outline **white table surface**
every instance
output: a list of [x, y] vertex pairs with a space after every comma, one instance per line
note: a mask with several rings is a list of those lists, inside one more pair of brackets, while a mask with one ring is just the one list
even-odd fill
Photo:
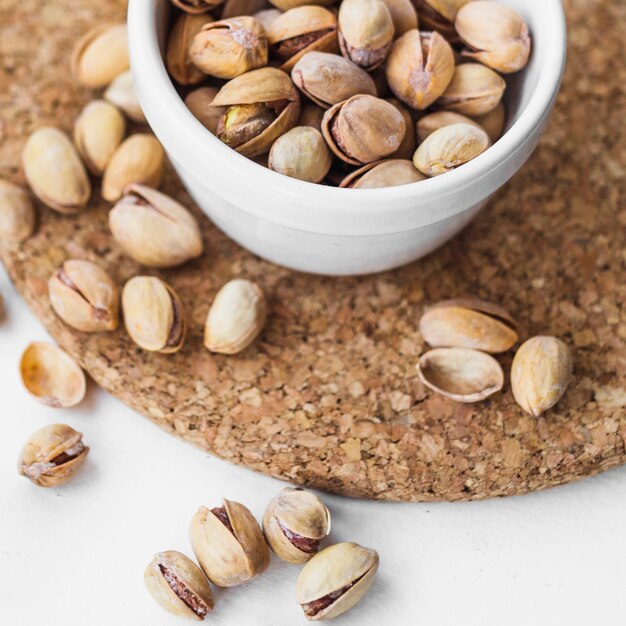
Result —
[[[192, 556], [186, 529], [198, 505], [216, 506], [223, 496], [245, 503], [260, 520], [266, 504], [284, 484], [216, 459], [168, 435], [91, 384], [85, 402], [77, 409], [57, 410], [38, 405], [22, 388], [17, 367], [21, 352], [29, 341], [46, 338], [46, 333], [15, 292], [4, 271], [0, 269], [0, 291], [4, 294], [6, 314], [0, 325], [0, 622], [4, 626], [129, 626], [185, 624], [184, 620], [169, 615], [154, 603], [143, 586], [143, 571], [155, 551], [177, 549]], [[351, 540], [378, 549], [382, 563], [374, 587], [363, 602], [335, 622], [342, 625], [513, 626], [624, 624], [626, 609], [624, 574], [626, 559], [626, 470], [618, 469], [580, 483], [526, 496], [473, 503], [443, 504], [389, 504], [323, 496], [333, 515], [332, 541]], [[234, 626], [288, 626], [307, 623], [293, 597], [299, 567], [285, 564], [273, 557], [267, 573], [242, 587], [216, 591], [216, 608], [206, 623]], [[32, 431], [52, 422], [64, 422], [83, 432], [91, 449], [88, 460], [74, 481], [59, 489], [40, 489], [16, 474], [16, 460], [23, 442]]]

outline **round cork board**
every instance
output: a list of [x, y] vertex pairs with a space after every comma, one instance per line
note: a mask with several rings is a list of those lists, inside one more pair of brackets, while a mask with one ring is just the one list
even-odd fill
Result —
[[[48, 303], [46, 282], [53, 269], [68, 257], [88, 258], [106, 267], [120, 284], [143, 270], [119, 253], [106, 228], [108, 206], [100, 201], [97, 185], [89, 210], [77, 217], [63, 217], [42, 206], [37, 234], [21, 246], [0, 248], [1, 257], [21, 294], [62, 347], [74, 355], [100, 385], [168, 431], [223, 458], [276, 477], [351, 496], [406, 501], [463, 500], [522, 493], [572, 481], [623, 463], [626, 458], [626, 74], [621, 61], [626, 30], [626, 3], [598, 0], [592, 12], [584, 1], [565, 0], [570, 26], [569, 68], [550, 128], [528, 165], [506, 186], [463, 234], [427, 258], [399, 270], [365, 278], [325, 278], [300, 274], [269, 264], [238, 247], [201, 216], [171, 171], [163, 189], [192, 208], [201, 221], [208, 252], [203, 259], [162, 275], [179, 292], [190, 317], [190, 335], [182, 352], [170, 357], [139, 351], [121, 329], [111, 334], [86, 335], [69, 329], [53, 314]], [[575, 382], [556, 408], [537, 420], [525, 414], [514, 403], [510, 389], [479, 405], [459, 405], [426, 391], [417, 378], [414, 365], [425, 347], [416, 325], [424, 307], [440, 299], [470, 295], [501, 303], [520, 321], [522, 337], [545, 332], [563, 337], [575, 350]], [[126, 2], [90, 0], [6, 0], [0, 4], [0, 176], [22, 183], [19, 157], [25, 137], [38, 126], [51, 123], [69, 131], [78, 111], [94, 95], [77, 87], [68, 74], [71, 46], [82, 32], [104, 19], [123, 19]], [[238, 357], [213, 356], [202, 347], [202, 324], [217, 288], [238, 275], [258, 281], [270, 296], [271, 316], [260, 340]], [[508, 371], [511, 354], [501, 359]]]

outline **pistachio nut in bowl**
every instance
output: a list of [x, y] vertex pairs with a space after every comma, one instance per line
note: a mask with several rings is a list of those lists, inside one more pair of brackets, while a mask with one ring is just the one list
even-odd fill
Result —
[[[504, 75], [507, 87], [503, 96], [507, 115], [504, 135], [470, 161], [440, 176], [388, 188], [339, 188], [291, 178], [259, 164], [242, 153], [268, 152], [274, 140], [260, 142], [255, 136], [238, 151], [229, 147], [193, 116], [167, 72], [164, 59], [173, 6], [170, 0], [129, 0], [129, 32], [131, 67], [138, 95], [148, 122], [191, 195], [216, 226], [247, 249], [273, 262], [307, 272], [336, 275], [371, 273], [397, 267], [428, 254], [461, 230], [479, 212], [489, 198], [515, 174], [533, 152], [545, 128], [557, 94], [565, 62], [565, 20], [560, 0], [531, 3], [520, 0], [500, 0], [523, 16], [532, 38], [532, 51], [524, 70]], [[300, 124], [295, 111], [311, 109], [296, 80], [294, 93], [285, 85], [276, 84], [276, 92], [283, 101], [278, 109], [266, 110], [274, 95], [267, 82], [256, 90], [255, 108], [267, 114], [259, 132], [272, 133], [279, 124], [281, 135]], [[481, 116], [485, 99], [494, 107], [501, 93], [496, 80], [487, 81], [495, 86], [469, 113], [457, 103], [459, 84], [462, 89], [466, 75], [461, 72], [442, 93], [459, 115]], [[455, 44], [459, 50], [466, 45], [466, 61], [478, 64], [477, 47], [480, 43], [473, 30], [464, 29], [464, 40]], [[228, 108], [245, 106], [240, 94], [231, 88], [218, 102]], [[427, 38], [421, 37], [425, 65], [431, 56]], [[261, 76], [274, 76], [268, 68], [251, 70]], [[341, 179], [359, 165], [347, 165]], [[395, 90], [410, 101], [401, 84]], [[213, 80], [206, 84], [224, 88]], [[418, 40], [413, 33], [406, 40]], [[395, 94], [379, 94], [384, 99]], [[491, 69], [484, 78], [492, 78]]]

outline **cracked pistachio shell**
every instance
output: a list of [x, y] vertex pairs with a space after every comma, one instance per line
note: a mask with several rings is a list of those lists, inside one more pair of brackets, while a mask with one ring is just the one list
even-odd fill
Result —
[[26, 349], [22, 355], [20, 363], [20, 372], [23, 383], [28, 392], [41, 403], [54, 408], [67, 408], [79, 404], [84, 397], [86, 390], [86, 380], [83, 371], [67, 353], [55, 345], [43, 342], [33, 342]]
[[398, 100], [394, 98], [388, 98], [387, 101], [395, 107], [401, 114], [405, 122], [405, 134], [399, 147], [391, 156], [391, 158], [398, 159], [406, 159], [411, 160], [414, 153], [417, 147], [416, 134], [416, 129], [410, 111]]
[[291, 73], [293, 81], [302, 92], [320, 106], [326, 108], [360, 94], [376, 96], [376, 88], [374, 82], [368, 73], [360, 67], [344, 57], [334, 54], [323, 52], [308, 52], [295, 65]]
[[172, 4], [182, 10], [183, 12], [191, 14], [200, 14], [205, 13], [222, 4], [224, 0], [171, 0]]
[[212, 18], [204, 13], [196, 14], [182, 13], [175, 21], [169, 36], [166, 53], [166, 64], [169, 74], [178, 83], [185, 86], [196, 85], [205, 80], [205, 74], [193, 64], [189, 52], [193, 39]]
[[389, 54], [386, 66], [386, 76], [390, 89], [398, 99], [415, 109], [422, 110], [427, 108], [443, 94], [453, 78], [455, 67], [454, 54], [450, 45], [438, 32], [421, 32], [416, 29], [407, 32], [395, 41]]
[[144, 581], [147, 589], [154, 599], [162, 608], [171, 613], [179, 616], [202, 621], [212, 610], [214, 606], [214, 598], [209, 584], [203, 572], [193, 561], [183, 554], [177, 551], [170, 550], [156, 554], [146, 569], [144, 575]]
[[410, 160], [398, 159], [391, 159], [377, 162], [366, 165], [345, 177], [339, 186], [357, 189], [367, 189], [391, 187], [409, 184], [427, 179], [413, 164]]
[[203, 241], [197, 221], [187, 209], [170, 197], [151, 188], [142, 185], [134, 184], [126, 187], [124, 196], [109, 212], [109, 226], [116, 241], [123, 249], [125, 253], [139, 263], [148, 267], [161, 268], [174, 267], [201, 255], [203, 251]]
[[531, 42], [528, 26], [522, 17], [512, 8], [500, 2], [477, 0], [464, 5], [456, 15], [455, 27], [462, 41], [470, 48], [462, 51], [462, 55], [480, 62], [502, 73], [511, 73], [519, 71], [526, 66], [530, 54]]
[[163, 178], [165, 163], [165, 154], [161, 145], [152, 134], [135, 134], [127, 138], [118, 148], [112, 156], [104, 172], [102, 184], [102, 197], [109, 202], [116, 202], [121, 198], [127, 186], [133, 184], [146, 185], [152, 187], [159, 187]]
[[509, 350], [518, 340], [516, 324], [509, 314], [499, 306], [474, 298], [459, 298], [440, 302], [426, 310], [419, 323], [420, 331], [424, 340], [433, 347], [461, 347], [479, 350], [490, 353], [500, 353]]
[[363, 598], [372, 585], [380, 561], [377, 551], [347, 542], [333, 545], [317, 553], [302, 569], [296, 584], [296, 600], [302, 607], [306, 618], [315, 621], [321, 621], [334, 618], [350, 609]]
[[74, 328], [84, 332], [100, 332], [116, 330], [118, 323], [119, 297], [118, 288], [108, 274], [96, 264], [88, 261], [75, 259], [65, 261], [52, 275], [48, 283], [49, 298], [53, 309], [62, 320]]
[[122, 306], [126, 330], [133, 341], [144, 350], [166, 354], [177, 352], [182, 348], [186, 334], [186, 317], [181, 301], [173, 289], [163, 281], [155, 277], [149, 276], [136, 276], [127, 282], [122, 292]]
[[268, 4], [266, 0], [226, 0], [221, 8], [220, 19], [225, 19], [245, 15], [257, 18], [255, 14], [267, 8]]
[[76, 121], [73, 136], [76, 147], [89, 171], [96, 176], [101, 176], [113, 154], [122, 142], [126, 132], [126, 123], [124, 117], [117, 107], [103, 100], [94, 100], [85, 107]]
[[436, 104], [441, 108], [470, 116], [481, 116], [491, 111], [500, 103], [506, 87], [506, 82], [497, 73], [483, 65], [475, 63], [464, 63], [456, 67], [452, 80]]
[[52, 424], [44, 427], [33, 433], [26, 442], [21, 452], [18, 464], [18, 472], [40, 487], [54, 487], [59, 486], [69, 481], [83, 464], [90, 449], [82, 442], [82, 434], [64, 424]]
[[332, 158], [320, 131], [307, 126], [299, 126], [290, 130], [275, 141], [269, 153], [269, 168], [286, 176], [314, 183], [319, 183], [324, 179], [330, 168], [332, 162]]
[[[221, 587], [231, 587], [245, 582], [264, 572], [269, 563], [269, 550], [261, 529], [250, 511], [242, 504], [224, 499], [222, 507], [211, 509], [201, 506], [191, 521], [190, 530], [190, 537], [193, 550], [201, 567], [211, 582]], [[230, 527], [226, 525], [222, 519], [226, 520]]]
[[22, 241], [29, 237], [34, 231], [36, 220], [36, 213], [30, 195], [22, 188], [8, 181], [0, 179], [0, 240], [7, 241]]
[[361, 165], [375, 161], [390, 155], [397, 151], [405, 135], [405, 122], [402, 115], [395, 106], [381, 99], [366, 95], [357, 95], [341, 103], [335, 105], [325, 113], [322, 125], [323, 135], [332, 151], [342, 160], [353, 165]]
[[224, 79], [231, 79], [257, 68], [267, 66], [268, 56], [268, 45], [266, 33], [262, 25], [252, 17], [242, 16], [206, 24], [194, 38], [189, 51], [190, 58], [195, 66], [203, 72], [208, 75]]
[[417, 128], [418, 140], [421, 143], [434, 132], [441, 128], [455, 124], [468, 124], [477, 128], [482, 128], [478, 122], [466, 116], [450, 111], [437, 111], [424, 116], [417, 121]]
[[474, 121], [482, 126], [489, 136], [492, 143], [495, 143], [502, 136], [506, 120], [506, 109], [504, 103], [500, 102], [492, 111], [475, 119]]
[[81, 38], [75, 46], [71, 60], [71, 67], [74, 77], [85, 87], [96, 89], [105, 87], [120, 73], [129, 68], [128, 37], [126, 24], [103, 24], [92, 29]]
[[216, 134], [219, 120], [225, 111], [225, 107], [217, 107], [212, 105], [213, 100], [218, 91], [216, 87], [201, 87], [189, 93], [185, 99], [185, 103], [191, 112], [211, 133]]
[[274, 20], [278, 18], [283, 13], [279, 10], [274, 8], [266, 9], [254, 13], [253, 17], [259, 22], [260, 22], [264, 29], [267, 31]]
[[423, 173], [430, 177], [441, 175], [458, 167], [477, 157], [489, 147], [490, 143], [489, 137], [484, 130], [472, 124], [454, 124], [440, 128], [422, 142], [416, 151], [413, 160], [414, 165]]
[[417, 372], [420, 379], [427, 387], [440, 394], [455, 401], [465, 403], [472, 403], [481, 401], [502, 389], [504, 382], [504, 375], [500, 364], [490, 355], [480, 351], [466, 348], [451, 347], [434, 349], [422, 355], [417, 365]]
[[399, 37], [406, 32], [413, 29], [417, 29], [418, 25], [418, 19], [416, 10], [411, 0], [383, 0], [390, 12], [394, 29], [395, 37]]
[[337, 21], [335, 15], [330, 11], [320, 6], [303, 6], [291, 9], [280, 16], [269, 25], [267, 32], [271, 58], [285, 71], [290, 71], [299, 60], [308, 52], [315, 51], [334, 53], [339, 51], [337, 36]]
[[269, 0], [271, 4], [280, 10], [284, 12], [293, 8], [305, 5], [309, 5], [324, 6], [324, 7], [331, 6], [335, 3], [336, 0]]
[[358, 65], [369, 71], [375, 69], [383, 63], [391, 46], [394, 36], [394, 27], [391, 14], [385, 3], [381, 0], [343, 0], [340, 6], [338, 15], [339, 33], [339, 42], [342, 54]]
[[235, 354], [241, 352], [253, 342], [262, 330], [266, 320], [267, 312], [267, 304], [263, 292], [257, 284], [244, 279], [235, 279], [225, 284], [218, 292], [209, 311], [205, 324], [204, 335], [204, 346], [212, 352], [227, 354]]
[[330, 533], [331, 523], [330, 513], [319, 498], [313, 493], [296, 488], [284, 488], [269, 504], [265, 512], [263, 520], [263, 528], [267, 541], [274, 552], [283, 560], [289, 563], [299, 564], [307, 562], [318, 552], [320, 541]]
[[37, 130], [27, 140], [22, 153], [22, 160], [25, 176], [33, 192], [44, 204], [62, 213], [72, 214], [80, 212], [86, 205], [91, 195], [91, 185], [85, 168], [74, 145], [66, 135], [56, 128], [45, 127]]
[[141, 124], [146, 124], [147, 122], [137, 96], [134, 85], [131, 72], [127, 70], [115, 78], [104, 93], [104, 99], [119, 108], [132, 121]]
[[563, 341], [551, 336], [537, 336], [528, 340], [520, 346], [513, 360], [511, 371], [511, 386], [516, 401], [524, 411], [534, 416], [538, 417], [557, 403], [564, 394], [572, 378], [573, 368], [573, 361], [572, 354], [569, 348]]
[[324, 113], [324, 109], [313, 103], [308, 103], [303, 106], [299, 121], [299, 125], [312, 127], [321, 132], [321, 125]]

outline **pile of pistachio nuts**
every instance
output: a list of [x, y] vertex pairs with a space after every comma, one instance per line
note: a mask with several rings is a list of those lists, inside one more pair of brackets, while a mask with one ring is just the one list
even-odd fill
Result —
[[166, 66], [190, 110], [207, 129], [234, 150], [279, 173], [305, 181], [349, 188], [372, 188], [404, 185], [449, 172], [483, 153], [502, 135], [506, 114], [502, 99], [507, 85], [502, 75], [518, 72], [528, 63], [531, 46], [530, 30], [522, 17], [505, 3], [483, 0], [268, 0], [202, 0], [170, 0], [180, 11], [174, 14], [166, 52]]

